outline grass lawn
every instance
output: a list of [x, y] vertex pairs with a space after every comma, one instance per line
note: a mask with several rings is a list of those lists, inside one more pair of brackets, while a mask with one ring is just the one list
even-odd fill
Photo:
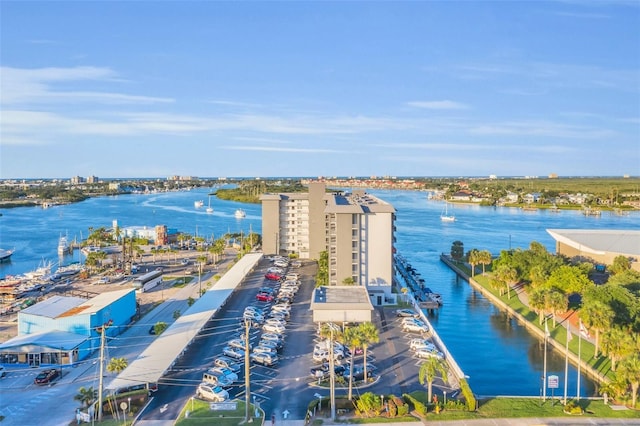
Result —
[[[209, 402], [196, 399], [194, 399], [192, 404], [191, 400], [187, 401], [175, 425], [180, 426], [203, 425], [230, 426], [236, 426], [244, 423], [245, 417], [245, 401], [237, 401], [237, 409], [232, 411], [211, 411]], [[186, 415], [186, 411], [190, 411], [187, 419]], [[253, 418], [253, 407], [250, 407]], [[261, 411], [260, 416], [264, 415]]]

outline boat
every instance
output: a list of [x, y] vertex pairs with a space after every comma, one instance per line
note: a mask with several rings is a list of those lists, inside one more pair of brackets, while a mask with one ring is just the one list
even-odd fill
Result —
[[246, 217], [246, 215], [245, 211], [241, 209], [237, 209], [234, 214], [236, 218], [241, 219]]
[[209, 196], [208, 207], [207, 206], [206, 211], [208, 214], [212, 214], [213, 212], [213, 208], [211, 206], [210, 202], [210, 198]]
[[196, 208], [200, 208], [204, 206], [204, 204], [203, 200], [198, 200], [194, 202], [195, 209]]
[[0, 262], [7, 262], [11, 259], [10, 258], [14, 252], [14, 250], [12, 250], [0, 249]]
[[442, 213], [440, 217], [442, 222], [454, 222], [455, 220], [455, 216], [453, 215], [449, 215], [448, 212], [448, 203], [445, 203], [445, 206]]
[[61, 255], [69, 254], [72, 250], [72, 248], [69, 244], [68, 239], [66, 236], [61, 235], [59, 239], [58, 248], [58, 254]]

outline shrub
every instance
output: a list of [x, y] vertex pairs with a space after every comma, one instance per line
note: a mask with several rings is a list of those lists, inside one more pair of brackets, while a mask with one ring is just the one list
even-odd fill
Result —
[[416, 399], [410, 395], [408, 394], [403, 394], [404, 399], [412, 404], [417, 414], [423, 417], [426, 416], [428, 410], [427, 409], [426, 405]]
[[574, 401], [569, 401], [565, 406], [563, 411], [568, 414], [583, 414], [583, 410], [581, 406], [579, 405]]
[[393, 399], [389, 399], [387, 403], [387, 408], [388, 416], [391, 417], [396, 417], [397, 413], [397, 407]]
[[467, 411], [475, 411], [477, 404], [476, 399], [467, 382], [465, 379], [460, 379], [460, 388], [467, 405]]
[[407, 403], [405, 403], [402, 399], [395, 396], [392, 396], [391, 398], [396, 406], [397, 408], [397, 416], [402, 417], [407, 415], [409, 411], [409, 407]]

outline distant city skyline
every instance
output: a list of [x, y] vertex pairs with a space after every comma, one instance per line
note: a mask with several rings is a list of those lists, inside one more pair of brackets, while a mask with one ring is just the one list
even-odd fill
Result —
[[430, 176], [607, 176], [640, 175], [640, 3], [632, 1], [349, 2], [134, 2], [0, 1], [0, 178], [65, 178], [94, 175], [103, 178], [190, 176], [260, 177], [293, 176]]

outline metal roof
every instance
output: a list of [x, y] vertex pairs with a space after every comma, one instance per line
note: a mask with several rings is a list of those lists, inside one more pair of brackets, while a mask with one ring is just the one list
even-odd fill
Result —
[[626, 255], [640, 256], [640, 230], [600, 230], [578, 229], [547, 229], [547, 231], [555, 240], [579, 250], [585, 253], [589, 253], [602, 255], [606, 253], [618, 253]]
[[259, 261], [262, 257], [263, 253], [251, 253], [244, 256], [228, 271], [222, 276], [220, 280], [179, 317], [171, 326], [156, 338], [128, 367], [109, 383], [106, 389], [114, 391], [118, 389], [138, 384], [157, 383], [211, 318]]
[[374, 310], [368, 294], [368, 289], [363, 286], [355, 286], [323, 286], [315, 289], [312, 297], [311, 310], [342, 310], [346, 309], [369, 310]]
[[45, 352], [44, 348], [48, 350], [51, 349], [66, 351], [74, 349], [87, 340], [87, 336], [83, 336], [78, 334], [61, 331], [49, 331], [47, 332], [37, 333], [18, 336], [0, 344], [0, 351], [10, 351], [18, 353]]
[[19, 315], [26, 314], [40, 316], [50, 318], [55, 318], [67, 311], [78, 306], [86, 301], [86, 299], [78, 297], [69, 297], [56, 295], [20, 311]]

